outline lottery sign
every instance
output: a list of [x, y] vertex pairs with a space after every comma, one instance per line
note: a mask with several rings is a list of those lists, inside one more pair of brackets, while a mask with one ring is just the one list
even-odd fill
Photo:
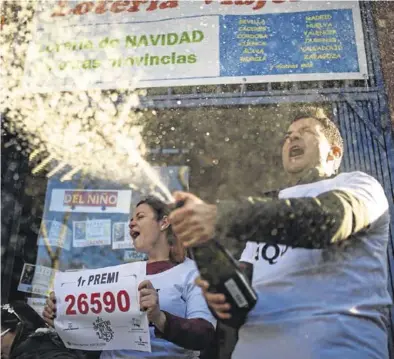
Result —
[[55, 291], [57, 302], [57, 317], [55, 321], [55, 327], [63, 341], [68, 348], [87, 350], [105, 350], [128, 349], [143, 351], [151, 351], [148, 319], [145, 313], [140, 312], [139, 303], [138, 284], [145, 278], [146, 268], [146, 262], [137, 262], [94, 270], [86, 270], [73, 272], [57, 273], [55, 279]]

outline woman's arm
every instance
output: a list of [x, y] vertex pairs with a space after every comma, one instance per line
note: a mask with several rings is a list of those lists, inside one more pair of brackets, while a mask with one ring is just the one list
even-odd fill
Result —
[[167, 340], [183, 348], [191, 350], [202, 350], [209, 348], [215, 337], [215, 328], [213, 324], [207, 320], [202, 318], [183, 318], [163, 311], [166, 317], [166, 323], [162, 332], [155, 327], [155, 335], [160, 338]]

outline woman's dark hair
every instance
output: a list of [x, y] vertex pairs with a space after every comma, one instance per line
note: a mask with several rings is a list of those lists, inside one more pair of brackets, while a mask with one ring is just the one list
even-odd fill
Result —
[[[167, 237], [170, 247], [170, 261], [176, 263], [182, 263], [185, 259], [186, 255], [186, 251], [184, 247], [180, 241], [176, 237], [172, 230], [171, 225], [167, 229]], [[136, 206], [137, 207], [142, 204], [146, 204], [151, 207], [155, 214], [157, 222], [170, 214], [171, 210], [170, 206], [165, 203], [159, 199], [153, 196], [148, 196], [138, 202]]]

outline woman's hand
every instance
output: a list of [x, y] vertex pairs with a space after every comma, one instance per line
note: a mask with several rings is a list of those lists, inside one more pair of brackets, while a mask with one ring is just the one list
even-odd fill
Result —
[[54, 318], [56, 318], [56, 309], [57, 311], [56, 304], [56, 300], [55, 293], [51, 292], [49, 296], [46, 300], [46, 304], [44, 307], [44, 309], [42, 314], [44, 319], [46, 323], [52, 327], [54, 327]]
[[159, 297], [157, 292], [149, 280], [143, 280], [139, 285], [138, 289], [140, 293], [140, 309], [147, 312], [148, 320], [154, 324], [159, 331], [164, 332], [166, 321], [166, 317], [164, 313], [160, 309], [159, 301]]
[[201, 288], [205, 299], [208, 305], [216, 314], [217, 318], [222, 319], [230, 319], [232, 315], [227, 312], [231, 309], [231, 305], [228, 303], [226, 301], [225, 295], [218, 293], [212, 293], [208, 291], [209, 283], [200, 277], [198, 277], [195, 282], [197, 286]]

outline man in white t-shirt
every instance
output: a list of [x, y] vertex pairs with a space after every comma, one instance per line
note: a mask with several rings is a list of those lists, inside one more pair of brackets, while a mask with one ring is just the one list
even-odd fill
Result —
[[[387, 330], [387, 311], [391, 301], [387, 288], [387, 246], [389, 238], [389, 221], [388, 202], [381, 186], [373, 177], [361, 172], [336, 174], [342, 158], [343, 142], [337, 127], [321, 111], [307, 112], [295, 117], [285, 137], [282, 152], [283, 167], [293, 180], [293, 185], [279, 192], [279, 199], [250, 199], [236, 203], [223, 202], [211, 206], [189, 193], [175, 193], [175, 199], [185, 201], [185, 205], [171, 214], [170, 219], [176, 234], [188, 247], [203, 243], [214, 237], [228, 248], [244, 249], [240, 260], [254, 264], [253, 286], [258, 294], [258, 300], [239, 332], [239, 339], [232, 355], [232, 359], [288, 359], [384, 359], [388, 359]], [[228, 305], [223, 295], [208, 292], [209, 283], [199, 280], [208, 302], [219, 318], [228, 318]]]

